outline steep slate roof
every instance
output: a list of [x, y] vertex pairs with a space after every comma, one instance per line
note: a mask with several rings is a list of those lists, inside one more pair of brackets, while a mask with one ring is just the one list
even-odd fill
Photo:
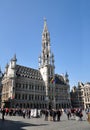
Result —
[[[27, 67], [19, 65], [16, 65], [16, 76], [19, 77], [26, 77], [27, 78], [39, 80], [43, 80], [41, 74], [39, 70]], [[55, 75], [55, 84], [67, 85], [66, 84], [66, 83], [63, 77], [63, 76], [56, 74]]]
[[16, 73], [17, 77], [26, 77], [32, 79], [30, 78], [38, 80], [43, 80], [41, 74], [39, 70], [34, 69], [27, 67], [19, 65], [16, 65]]
[[55, 83], [57, 84], [66, 85], [66, 83], [62, 75], [55, 74]]

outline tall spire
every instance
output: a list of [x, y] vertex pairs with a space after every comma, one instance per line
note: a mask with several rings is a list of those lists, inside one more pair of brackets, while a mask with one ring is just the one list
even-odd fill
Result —
[[48, 32], [47, 23], [47, 21], [45, 17], [44, 19], [44, 24], [43, 33], [46, 32]]
[[[46, 42], [49, 42], [49, 45], [50, 45], [50, 35], [48, 31], [47, 22], [46, 18], [44, 18], [44, 27], [43, 27], [43, 32], [42, 32], [42, 44], [43, 44], [43, 40], [45, 44], [45, 40]], [[46, 41], [47, 40], [47, 41]]]
[[42, 34], [42, 52], [39, 58], [39, 67], [47, 65], [53, 65], [54, 67], [54, 60], [51, 58], [55, 58], [52, 56], [51, 50], [50, 41], [50, 35], [48, 30], [47, 25], [46, 19], [44, 19], [44, 26]]
[[50, 80], [53, 76], [54, 78], [54, 68], [55, 70], [54, 63], [54, 56], [51, 52], [50, 39], [50, 35], [48, 30], [47, 25], [46, 19], [44, 19], [44, 25], [42, 35], [42, 48], [41, 55], [39, 57], [39, 69], [41, 73], [43, 79], [45, 83], [46, 89], [46, 99], [50, 98], [48, 96], [48, 91]]

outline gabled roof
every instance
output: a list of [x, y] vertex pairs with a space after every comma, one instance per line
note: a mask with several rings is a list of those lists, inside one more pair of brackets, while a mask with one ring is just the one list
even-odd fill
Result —
[[63, 76], [61, 75], [55, 74], [55, 83], [57, 84], [66, 85], [66, 83]]
[[30, 78], [38, 80], [43, 80], [40, 72], [38, 71], [40, 70], [30, 68], [28, 67], [23, 66], [19, 65], [16, 65], [16, 75], [19, 77], [26, 77], [32, 79]]
[[[32, 79], [40, 80], [44, 80], [43, 79], [39, 70], [27, 67], [19, 65], [16, 65], [16, 76], [19, 77], [24, 77]], [[63, 76], [61, 75], [55, 74], [55, 84], [67, 85], [66, 84], [66, 83]]]

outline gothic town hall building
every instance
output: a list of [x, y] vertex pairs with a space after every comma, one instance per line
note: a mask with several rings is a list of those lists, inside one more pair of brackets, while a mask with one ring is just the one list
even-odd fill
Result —
[[42, 47], [41, 54], [39, 57], [39, 68], [37, 69], [30, 68], [22, 65], [18, 65], [16, 55], [14, 55], [9, 64], [6, 65], [4, 75], [2, 81], [2, 93], [1, 98], [2, 102], [2, 106], [5, 105], [6, 107], [23, 108], [46, 108], [65, 108], [70, 107], [71, 104], [70, 99], [70, 88], [68, 76], [67, 72], [64, 76], [55, 73], [54, 56], [52, 52], [51, 53], [50, 42], [50, 34], [48, 31], [46, 20], [44, 20], [44, 26], [42, 34]]

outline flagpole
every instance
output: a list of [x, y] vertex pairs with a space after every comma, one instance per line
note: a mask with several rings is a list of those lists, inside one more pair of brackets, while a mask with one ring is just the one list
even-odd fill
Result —
[[55, 82], [54, 80], [53, 87], [53, 99], [54, 97], [53, 101], [53, 105], [54, 109], [56, 109], [56, 105], [55, 92]]

